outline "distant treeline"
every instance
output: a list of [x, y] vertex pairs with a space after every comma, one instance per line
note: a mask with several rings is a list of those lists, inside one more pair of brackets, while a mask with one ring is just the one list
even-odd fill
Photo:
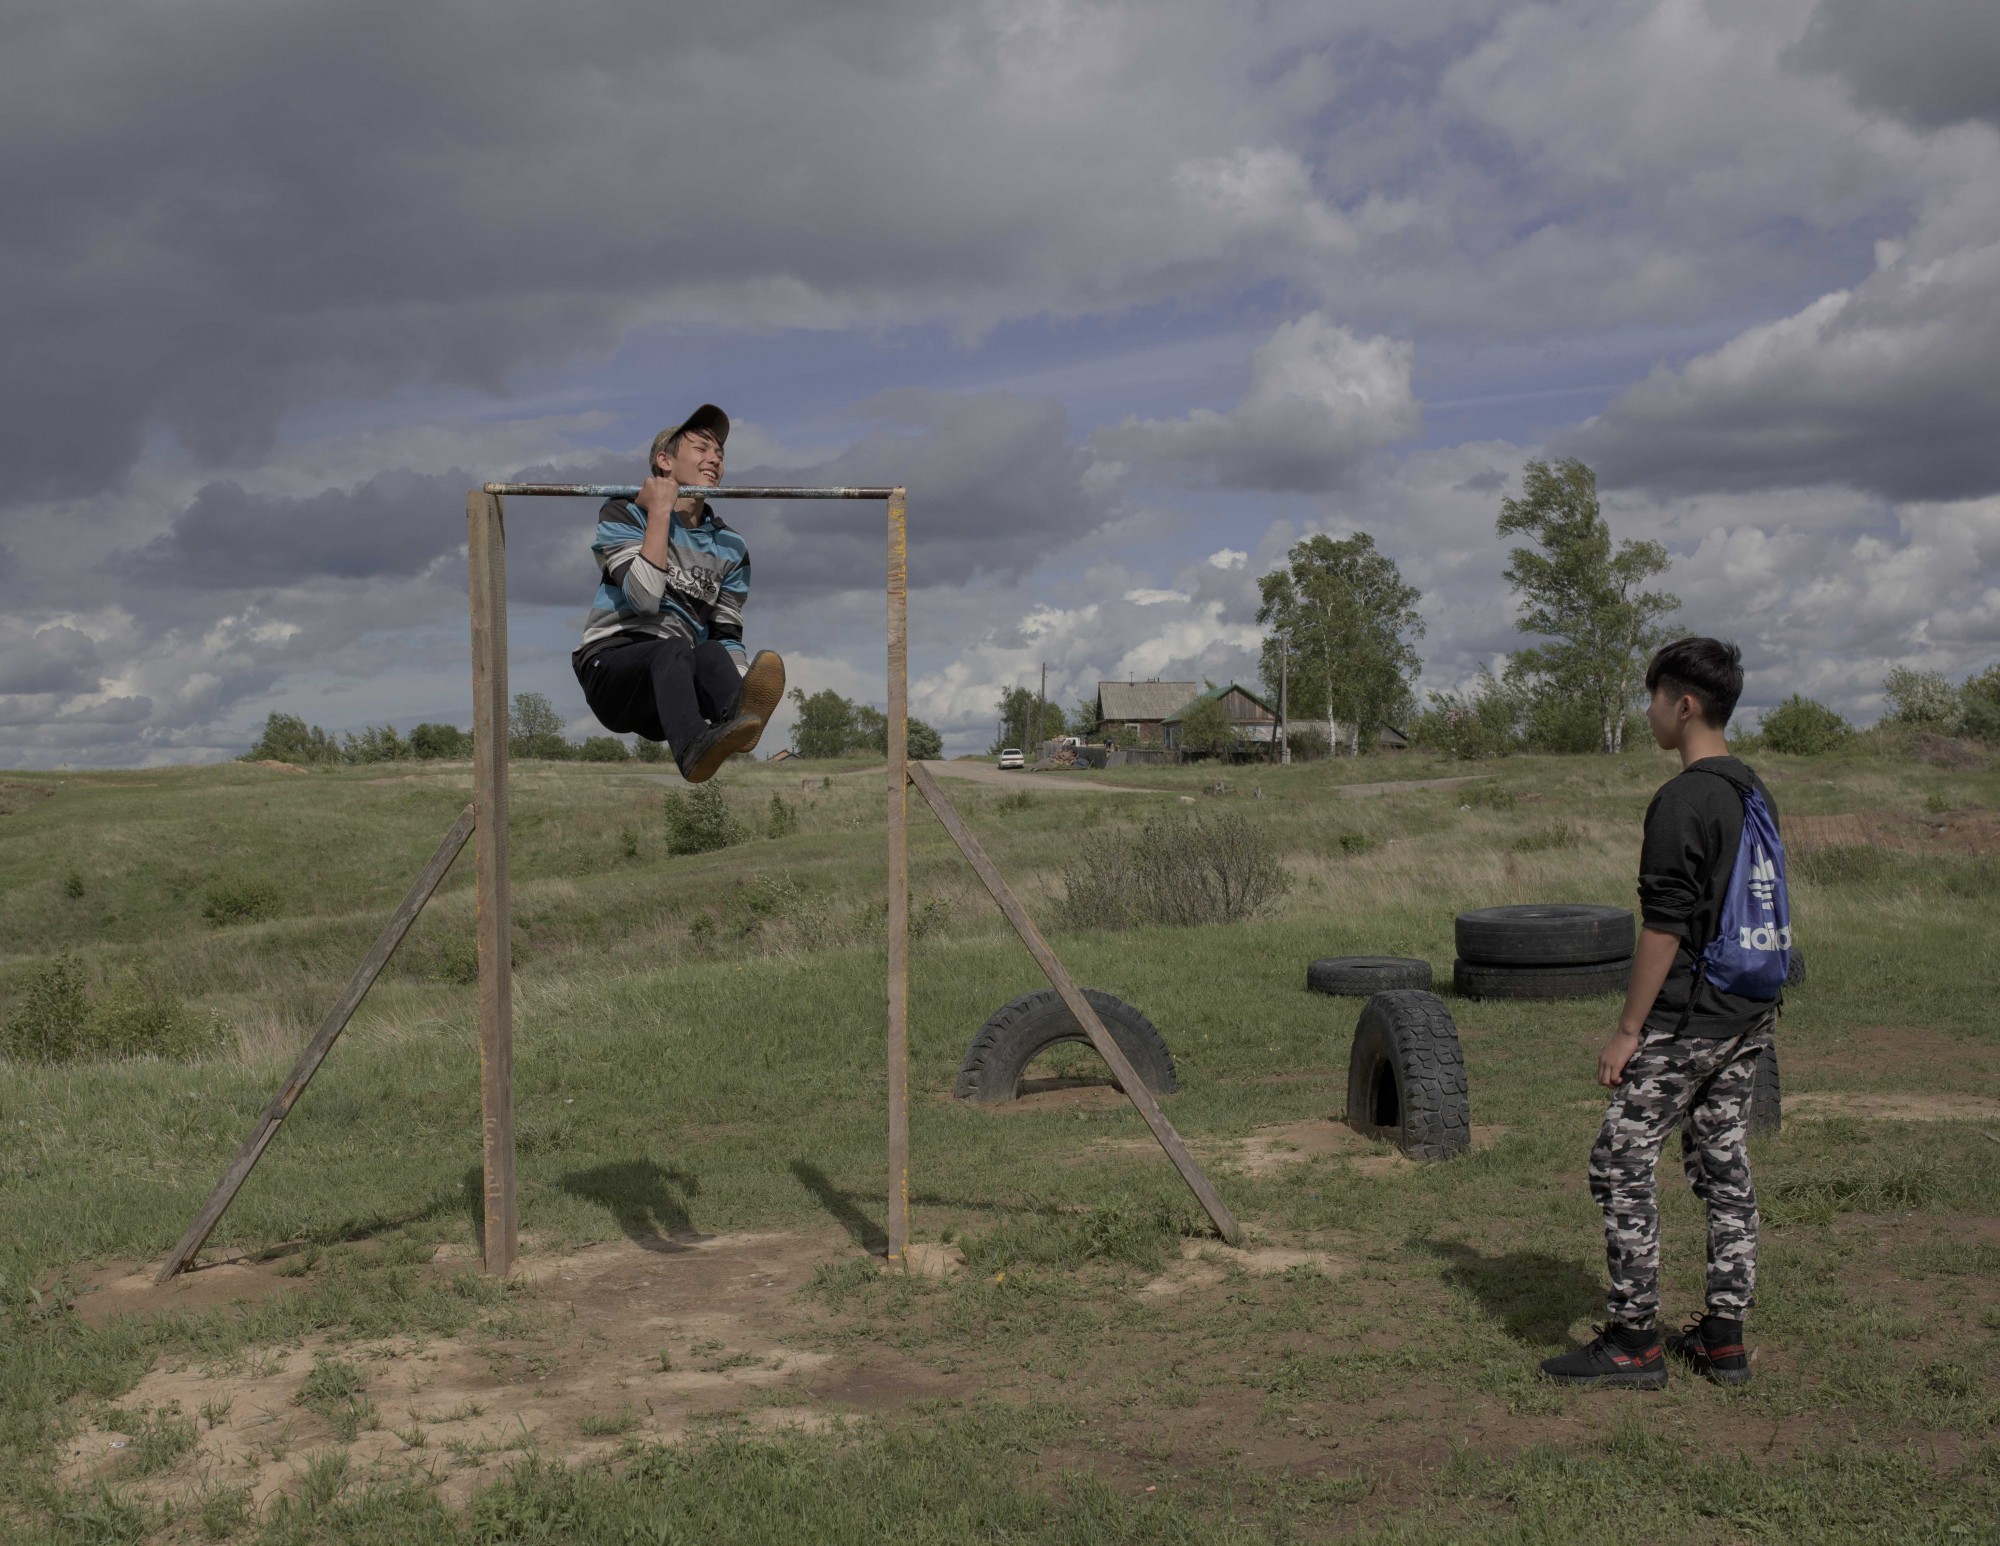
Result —
[[[449, 724], [424, 722], [404, 736], [391, 724], [367, 727], [360, 733], [349, 732], [339, 738], [295, 715], [273, 712], [268, 717], [259, 740], [241, 759], [248, 761], [279, 761], [301, 765], [346, 765], [416, 760], [465, 760], [471, 757], [474, 743], [471, 733]], [[563, 735], [561, 718], [544, 694], [524, 693], [515, 696], [509, 727], [509, 751], [514, 758], [607, 762], [664, 760], [668, 754], [663, 744], [638, 738], [635, 749], [616, 736], [596, 735], [574, 743]]]

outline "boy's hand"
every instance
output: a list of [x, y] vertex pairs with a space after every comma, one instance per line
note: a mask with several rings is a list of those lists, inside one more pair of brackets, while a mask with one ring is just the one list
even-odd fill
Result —
[[1620, 1030], [1608, 1041], [1600, 1054], [1596, 1079], [1602, 1087], [1615, 1089], [1621, 1083], [1625, 1067], [1639, 1046], [1641, 1032]]
[[656, 473], [648, 478], [641, 487], [634, 502], [650, 516], [675, 507], [679, 480]]

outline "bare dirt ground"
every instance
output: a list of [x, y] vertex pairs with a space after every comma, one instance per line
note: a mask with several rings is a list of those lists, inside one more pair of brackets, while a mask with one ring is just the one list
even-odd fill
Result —
[[[504, 1326], [449, 1336], [338, 1342], [314, 1337], [213, 1363], [161, 1363], [121, 1400], [124, 1412], [167, 1412], [198, 1422], [194, 1456], [140, 1486], [155, 1496], [191, 1495], [208, 1486], [244, 1487], [259, 1504], [279, 1491], [294, 1491], [316, 1457], [345, 1450], [351, 1476], [424, 1477], [457, 1502], [527, 1452], [574, 1463], [615, 1456], [629, 1440], [668, 1442], [722, 1422], [764, 1429], [825, 1427], [851, 1415], [957, 1393], [966, 1387], [883, 1346], [840, 1358], [804, 1346], [822, 1314], [799, 1293], [817, 1265], [854, 1253], [843, 1234], [829, 1232], [728, 1235], [652, 1249], [627, 1241], [522, 1263], [522, 1274], [535, 1288]], [[273, 1263], [212, 1266], [156, 1289], [147, 1270], [112, 1277], [83, 1300], [97, 1320], [252, 1299], [287, 1287]], [[72, 1440], [62, 1476], [73, 1483], [118, 1473], [133, 1442], [124, 1434], [91, 1425]], [[328, 1358], [359, 1372], [361, 1389], [351, 1404], [300, 1399], [318, 1362]], [[952, 1267], [942, 1255], [915, 1264], [930, 1276]]]

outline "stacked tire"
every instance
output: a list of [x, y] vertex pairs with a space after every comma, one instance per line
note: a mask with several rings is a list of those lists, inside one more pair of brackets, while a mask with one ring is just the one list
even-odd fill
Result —
[[1562, 999], [1623, 992], [1629, 980], [1635, 944], [1635, 920], [1631, 910], [1595, 904], [1529, 904], [1475, 909], [1458, 914], [1455, 923], [1454, 991], [1470, 999]]

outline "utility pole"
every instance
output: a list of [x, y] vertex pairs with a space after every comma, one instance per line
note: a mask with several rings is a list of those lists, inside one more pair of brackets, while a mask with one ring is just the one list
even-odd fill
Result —
[[1036, 760], [1042, 760], [1042, 748], [1046, 738], [1046, 687], [1047, 665], [1043, 662], [1041, 668], [1040, 689], [1038, 694], [1035, 738], [1036, 750]]
[[1291, 762], [1288, 729], [1288, 637], [1281, 634], [1281, 680], [1279, 713], [1280, 759], [1281, 765], [1289, 766]]

